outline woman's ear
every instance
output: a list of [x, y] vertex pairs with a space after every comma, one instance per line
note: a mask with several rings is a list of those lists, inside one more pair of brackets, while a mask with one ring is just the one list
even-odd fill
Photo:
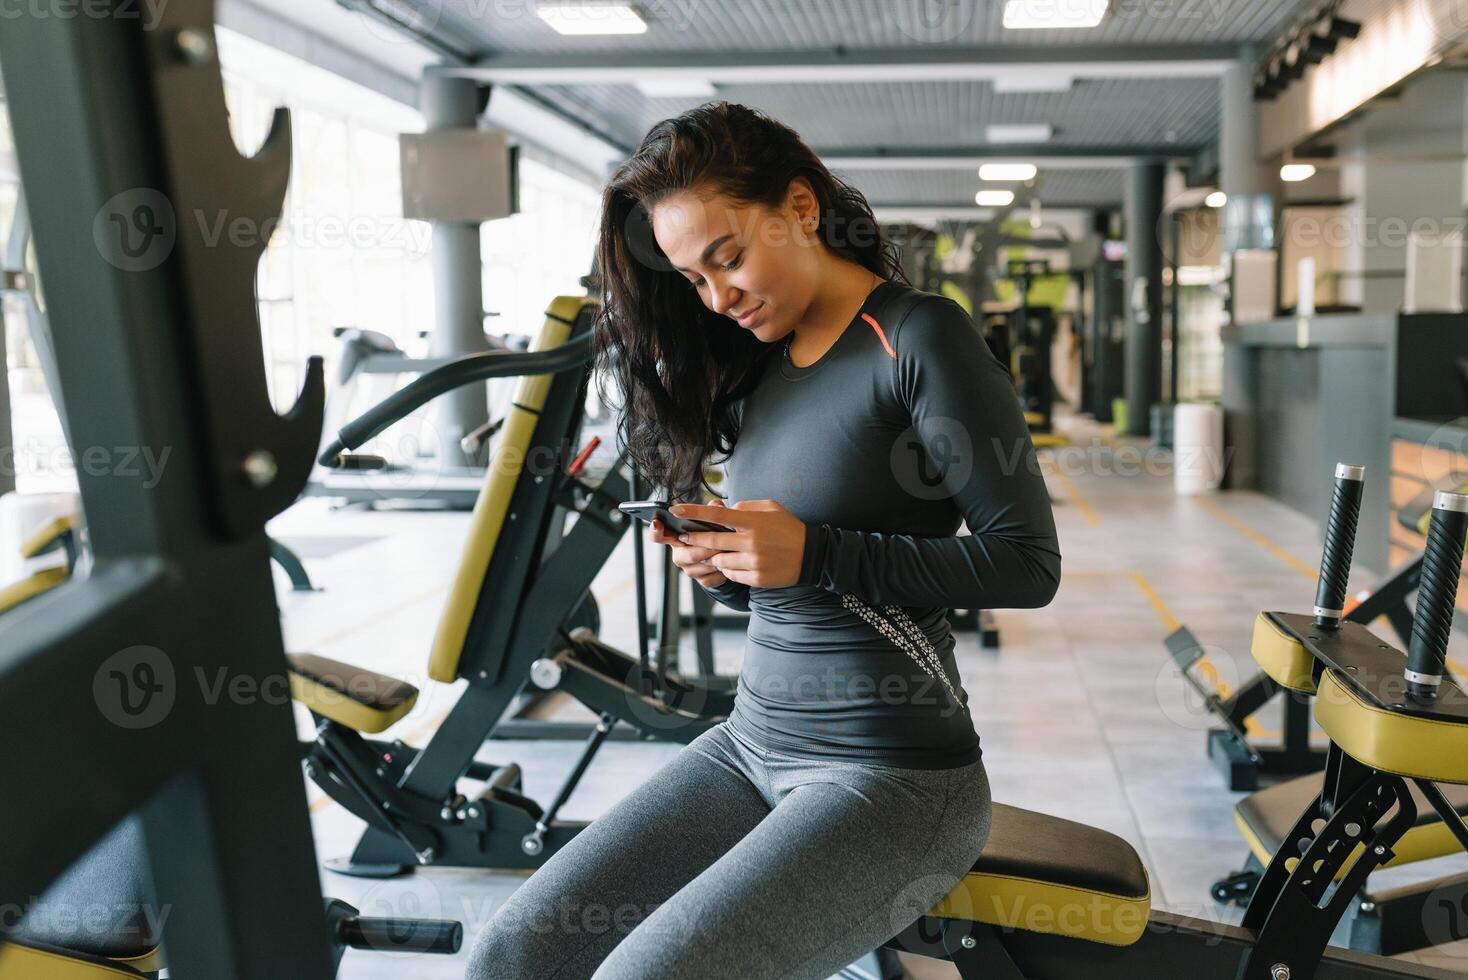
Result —
[[807, 177], [797, 176], [790, 181], [786, 196], [786, 207], [792, 216], [796, 225], [808, 232], [812, 232], [819, 221], [820, 213], [820, 201]]

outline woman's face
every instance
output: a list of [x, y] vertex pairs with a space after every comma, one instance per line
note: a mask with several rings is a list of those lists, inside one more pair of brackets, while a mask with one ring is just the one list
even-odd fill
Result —
[[814, 230], [820, 205], [806, 180], [797, 177], [779, 209], [737, 203], [720, 194], [685, 191], [667, 197], [654, 206], [651, 216], [653, 233], [662, 251], [709, 309], [726, 316], [767, 344], [783, 339], [801, 322], [815, 295], [822, 249]]

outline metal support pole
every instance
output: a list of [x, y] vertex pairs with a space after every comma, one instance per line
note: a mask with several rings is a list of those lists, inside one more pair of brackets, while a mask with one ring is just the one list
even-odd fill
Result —
[[8, 366], [3, 317], [0, 317], [0, 496], [16, 490], [17, 463], [10, 401], [8, 387]]
[[1275, 194], [1278, 180], [1260, 160], [1258, 115], [1253, 93], [1253, 54], [1247, 48], [1238, 60], [1231, 63], [1220, 78], [1219, 184], [1227, 198], [1222, 215], [1222, 248], [1226, 253], [1241, 249], [1268, 249], [1274, 244]]
[[[429, 357], [449, 358], [488, 350], [483, 328], [482, 264], [479, 223], [432, 222], [432, 263], [434, 280], [435, 324], [430, 336]], [[420, 84], [420, 103], [428, 130], [474, 128], [486, 101], [480, 86], [468, 79], [425, 73]], [[464, 436], [483, 426], [489, 420], [485, 386], [472, 384], [442, 397], [438, 414], [438, 452], [441, 465], [455, 467], [474, 466], [478, 461], [466, 454], [459, 443]]]
[[1163, 164], [1159, 162], [1141, 162], [1132, 167], [1126, 199], [1128, 333], [1126, 347], [1124, 388], [1128, 406], [1128, 435], [1149, 435], [1151, 407], [1161, 398], [1162, 257], [1159, 237], [1159, 223], [1162, 213]]

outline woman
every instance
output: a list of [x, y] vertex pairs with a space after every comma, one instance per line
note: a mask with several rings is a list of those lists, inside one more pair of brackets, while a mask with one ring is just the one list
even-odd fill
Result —
[[742, 106], [717, 102], [657, 124], [606, 188], [597, 254], [606, 287], [596, 349], [622, 395], [622, 439], [651, 479], [685, 501], [705, 487], [704, 462], [725, 455], [732, 506], [679, 503], [673, 512], [734, 528], [676, 538], [654, 524], [650, 540], [673, 547], [673, 562], [722, 603], [751, 613], [735, 711], [726, 723], [707, 731], [553, 857], [513, 895], [477, 939], [470, 979], [824, 978], [893, 936], [949, 891], [977, 858], [987, 838], [991, 803], [979, 746], [954, 661], [948, 608], [1043, 607], [1058, 587], [1060, 558], [1050, 505], [1011, 383], [960, 306], [906, 285], [862, 195], [835, 178], [792, 130]]

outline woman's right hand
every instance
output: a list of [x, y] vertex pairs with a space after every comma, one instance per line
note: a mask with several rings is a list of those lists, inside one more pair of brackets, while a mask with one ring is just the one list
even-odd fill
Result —
[[[726, 583], [728, 579], [721, 570], [707, 563], [707, 559], [713, 555], [719, 553], [718, 549], [688, 546], [679, 541], [678, 537], [670, 532], [659, 518], [654, 518], [649, 530], [649, 541], [654, 544], [672, 546], [672, 562], [688, 576], [705, 588], [716, 588]], [[715, 499], [710, 506], [723, 506], [722, 500]]]

